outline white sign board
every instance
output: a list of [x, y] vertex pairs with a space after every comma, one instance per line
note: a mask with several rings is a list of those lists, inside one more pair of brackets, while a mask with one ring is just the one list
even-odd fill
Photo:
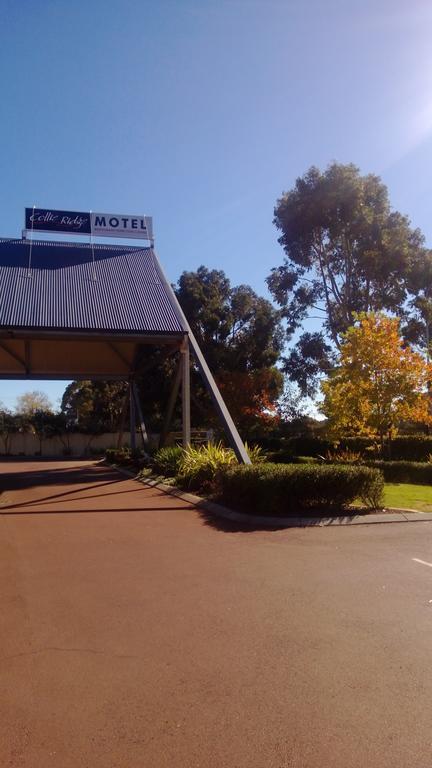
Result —
[[104, 213], [95, 213], [91, 212], [91, 233], [96, 236], [121, 237], [153, 240], [153, 236], [152, 217], [144, 216]]

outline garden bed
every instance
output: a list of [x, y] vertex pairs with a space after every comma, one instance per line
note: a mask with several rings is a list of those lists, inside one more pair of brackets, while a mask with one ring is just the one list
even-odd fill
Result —
[[[219, 447], [208, 449], [177, 451], [165, 449], [157, 453], [149, 466], [142, 468], [137, 477], [145, 480], [156, 478], [162, 482], [172, 484], [187, 492], [191, 491], [241, 512], [260, 516], [279, 517], [302, 516], [359, 514], [359, 510], [349, 509], [356, 499], [360, 498], [365, 511], [382, 507], [383, 477], [378, 470], [364, 466], [299, 464], [284, 465], [261, 462], [249, 465], [239, 465], [227, 450]], [[121, 456], [121, 465], [129, 470], [133, 469], [133, 465]], [[114, 458], [110, 453], [107, 460]]]
[[327, 525], [352, 524], [364, 522], [400, 522], [423, 519], [427, 520], [432, 518], [432, 488], [420, 487], [416, 485], [400, 484], [384, 484], [384, 506], [375, 508], [367, 507], [358, 499], [348, 506], [339, 509], [327, 506], [308, 510], [299, 510], [295, 513], [287, 514], [285, 509], [274, 511], [270, 516], [267, 510], [263, 515], [248, 509], [241, 509], [233, 503], [233, 499], [223, 500], [220, 495], [210, 493], [205, 489], [197, 496], [177, 485], [175, 478], [153, 470], [149, 467], [139, 471], [131, 464], [115, 465], [117, 469], [146, 484], [159, 487], [166, 492], [185, 499], [211, 514], [233, 520], [238, 523], [255, 521], [258, 526], [267, 525], [279, 527], [306, 525]]

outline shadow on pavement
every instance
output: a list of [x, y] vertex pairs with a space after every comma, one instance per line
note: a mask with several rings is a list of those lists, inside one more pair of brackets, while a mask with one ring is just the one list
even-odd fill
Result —
[[37, 509], [32, 509], [32, 503], [28, 503], [25, 509], [19, 509], [15, 510], [13, 506], [0, 508], [0, 516], [41, 515], [87, 514], [89, 515], [103, 513], [101, 514], [117, 513], [126, 512], [124, 513], [133, 512], [144, 514], [154, 512], [162, 513], [165, 512], [189, 510], [189, 507], [169, 506], [164, 507], [160, 506], [139, 508], [135, 507], [131, 508], [127, 507], [98, 509], [55, 509], [51, 510]]
[[277, 526], [272, 525], [266, 526], [250, 523], [252, 524], [242, 524], [238, 522], [229, 520], [225, 518], [219, 517], [205, 510], [198, 508], [198, 511], [201, 519], [205, 525], [221, 532], [248, 533], [259, 531], [271, 531], [280, 530], [286, 528], [283, 525]]
[[261, 531], [273, 531], [304, 528], [311, 527], [327, 527], [336, 523], [342, 525], [351, 519], [359, 513], [340, 515], [330, 515], [327, 513], [321, 517], [308, 518], [307, 516], [301, 518], [301, 522], [296, 524], [293, 517], [292, 524], [286, 524], [290, 522], [290, 517], [281, 518], [281, 524], [264, 524], [251, 522], [245, 523], [230, 520], [216, 515], [206, 510], [198, 508], [200, 517], [204, 524], [220, 532], [249, 533]]
[[[60, 501], [66, 501], [84, 500], [87, 498], [99, 498], [99, 497], [116, 495], [124, 492], [110, 492], [107, 494], [101, 493], [103, 494], [83, 495], [77, 496], [77, 494], [85, 493], [89, 490], [101, 488], [104, 488], [118, 482], [117, 480], [112, 480], [103, 483], [99, 483], [80, 489], [74, 489], [72, 490], [41, 497], [37, 499], [15, 503], [3, 505], [0, 507], [3, 509], [15, 508], [42, 505], [44, 504], [57, 503]], [[21, 485], [19, 487], [21, 490], [27, 486]], [[74, 498], [69, 500], [68, 498], [71, 494]], [[6, 490], [9, 491], [13, 489], [9, 488]], [[130, 491], [125, 491], [125, 493], [130, 493]]]
[[97, 472], [97, 477], [101, 482], [112, 483], [121, 482], [124, 478], [120, 477], [117, 473], [110, 468], [99, 465], [93, 464], [89, 466], [66, 467], [43, 469], [26, 469], [23, 461], [23, 471], [7, 472], [7, 462], [0, 464], [1, 469], [6, 468], [0, 475], [0, 491], [8, 491], [26, 489], [41, 485], [55, 485], [84, 484], [88, 482], [94, 483], [95, 479], [95, 469]]

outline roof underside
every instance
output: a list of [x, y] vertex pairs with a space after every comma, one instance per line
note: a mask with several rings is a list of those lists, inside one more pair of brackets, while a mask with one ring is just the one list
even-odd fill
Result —
[[184, 331], [177, 315], [167, 288], [161, 278], [155, 254], [150, 248], [82, 244], [13, 240], [0, 240], [0, 332], [33, 331], [64, 331], [63, 338], [67, 338], [69, 331], [113, 336], [125, 334], [141, 336], [164, 335], [182, 335]]
[[80, 244], [34, 241], [0, 240], [0, 378], [68, 379], [79, 378], [125, 379], [140, 373], [150, 365], [154, 347], [163, 347], [167, 355], [175, 353], [185, 332], [177, 315], [172, 297], [159, 269], [157, 258], [151, 249], [132, 247]]

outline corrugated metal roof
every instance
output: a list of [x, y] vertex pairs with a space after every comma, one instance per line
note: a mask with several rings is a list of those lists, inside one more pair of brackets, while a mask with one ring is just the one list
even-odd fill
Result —
[[[108, 332], [155, 333], [182, 333], [183, 330], [166, 287], [159, 276], [156, 257], [150, 248], [139, 248], [131, 246], [97, 245], [84, 244], [35, 241], [11, 240], [0, 240], [0, 328], [17, 329], [61, 329]], [[31, 267], [28, 271], [31, 246]]]

